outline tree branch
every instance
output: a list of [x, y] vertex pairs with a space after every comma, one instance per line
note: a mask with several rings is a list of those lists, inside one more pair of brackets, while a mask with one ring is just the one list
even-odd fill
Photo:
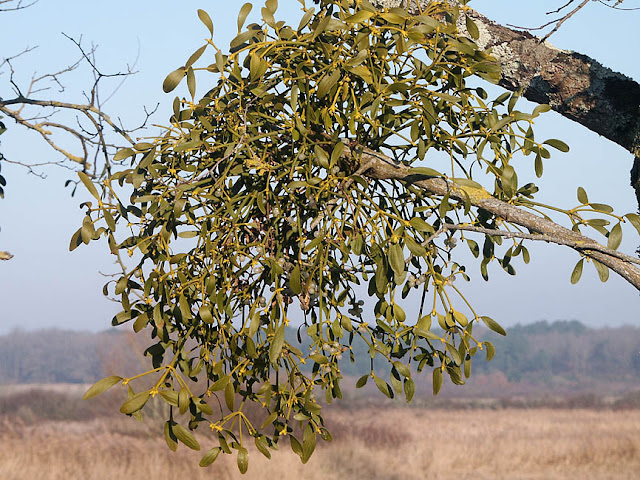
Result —
[[[360, 165], [367, 165], [367, 170], [361, 172], [363, 176], [380, 180], [394, 180], [410, 183], [438, 196], [449, 194], [449, 198], [463, 202], [470, 201], [471, 205], [485, 210], [509, 223], [525, 228], [530, 232], [529, 239], [556, 243], [567, 246], [588, 257], [601, 263], [620, 275], [640, 291], [640, 269], [635, 266], [639, 261], [626, 255], [611, 250], [592, 239], [558, 224], [547, 218], [542, 217], [494, 197], [484, 189], [457, 185], [443, 178], [427, 178], [409, 173], [410, 167], [399, 163], [382, 153], [358, 146], [355, 152], [350, 146], [345, 145], [342, 156], [352, 161], [355, 158], [359, 158]], [[491, 230], [492, 233], [482, 232], [491, 235], [499, 234]]]
[[[532, 102], [550, 105], [553, 110], [614, 142], [629, 151], [635, 158], [631, 175], [631, 184], [634, 188], [640, 207], [640, 85], [636, 80], [608, 68], [588, 56], [572, 51], [562, 50], [524, 31], [518, 31], [496, 23], [474, 10], [465, 9], [465, 14], [470, 16], [478, 27], [480, 35], [476, 43], [482, 48], [489, 49], [502, 67], [501, 86], [511, 91], [521, 91], [523, 96]], [[380, 8], [400, 7], [407, 8], [412, 13], [417, 13], [433, 0], [370, 0]], [[464, 13], [458, 26], [461, 32], [466, 32]], [[457, 0], [447, 0], [456, 4]]]

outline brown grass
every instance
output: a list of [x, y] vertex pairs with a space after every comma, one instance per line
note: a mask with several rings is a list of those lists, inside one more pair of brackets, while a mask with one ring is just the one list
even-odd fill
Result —
[[[198, 479], [231, 479], [235, 478], [292, 480], [375, 479], [393, 480], [432, 479], [507, 479], [511, 480], [556, 479], [640, 479], [640, 411], [519, 409], [450, 411], [406, 408], [346, 410], [329, 408], [328, 424], [334, 435], [333, 443], [320, 445], [307, 465], [303, 465], [285, 444], [270, 462], [256, 451], [251, 450], [249, 471], [244, 478], [237, 471], [234, 457], [221, 457], [211, 468], [203, 469], [197, 466], [203, 452], [191, 452], [182, 445], [176, 453], [170, 452], [159, 435], [161, 427], [149, 420], [142, 424], [126, 418], [67, 422], [15, 423], [6, 416], [0, 425], [0, 480], [42, 480], [151, 478], [159, 480], [179, 478]], [[203, 435], [200, 439], [204, 449], [214, 445]]]

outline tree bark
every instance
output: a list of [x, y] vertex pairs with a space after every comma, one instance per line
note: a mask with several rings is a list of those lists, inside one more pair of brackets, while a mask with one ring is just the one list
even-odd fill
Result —
[[[472, 18], [478, 27], [480, 34], [477, 42], [481, 48], [491, 49], [492, 55], [500, 62], [502, 69], [501, 86], [512, 91], [520, 90], [525, 98], [535, 103], [548, 104], [557, 112], [623, 147], [635, 157], [631, 173], [631, 181], [640, 207], [640, 84], [629, 77], [611, 70], [592, 58], [576, 52], [558, 49], [548, 42], [544, 42], [527, 32], [515, 30], [495, 23], [476, 11], [466, 9], [466, 14]], [[381, 8], [406, 7], [407, 0], [372, 0], [373, 4]], [[428, 4], [431, 0], [409, 0], [409, 10], [413, 13], [419, 13], [418, 1], [423, 5]], [[465, 30], [464, 20], [460, 25], [461, 30]]]

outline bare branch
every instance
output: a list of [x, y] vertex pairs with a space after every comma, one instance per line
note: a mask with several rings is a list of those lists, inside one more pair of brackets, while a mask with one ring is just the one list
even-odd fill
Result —
[[[12, 7], [6, 8], [5, 7], [1, 8], [0, 7], [0, 12], [4, 12], [21, 10], [29, 7], [37, 3], [38, 3], [39, 0], [33, 0], [32, 2], [25, 4], [23, 4], [23, 0], [18, 0], [16, 5]], [[0, 0], [0, 6], [4, 5], [5, 4], [9, 4], [16, 1], [17, 0]]]
[[[16, 95], [12, 98], [0, 98], [0, 113], [12, 119], [18, 124], [39, 134], [49, 146], [62, 155], [63, 159], [58, 162], [49, 162], [38, 164], [63, 165], [67, 162], [78, 165], [85, 172], [94, 176], [109, 169], [110, 158], [114, 150], [128, 144], [135, 143], [131, 133], [145, 127], [155, 109], [150, 112], [145, 109], [145, 119], [137, 128], [129, 129], [123, 127], [120, 119], [114, 120], [103, 110], [104, 103], [110, 99], [129, 76], [136, 72], [129, 65], [125, 72], [111, 73], [104, 73], [98, 67], [95, 59], [97, 47], [93, 45], [88, 49], [84, 48], [81, 41], [65, 35], [81, 53], [79, 60], [57, 72], [38, 76], [34, 75], [24, 88], [19, 85], [16, 79], [12, 60], [32, 50], [28, 48], [18, 54], [3, 60], [0, 66], [8, 67], [10, 83]], [[89, 91], [84, 94], [86, 101], [82, 103], [64, 102], [53, 99], [35, 98], [36, 94], [40, 94], [50, 89], [50, 83], [54, 83], [60, 92], [66, 89], [61, 77], [65, 74], [77, 69], [83, 63], [88, 64], [94, 77]], [[74, 137], [80, 144], [80, 152], [74, 152], [63, 146], [55, 136], [56, 132]], [[100, 88], [106, 78], [122, 78], [114, 90], [109, 93], [105, 101], [101, 101]], [[76, 127], [68, 121], [56, 121], [54, 117], [65, 112], [76, 114]], [[42, 114], [28, 116], [23, 113], [24, 108], [37, 107]], [[25, 166], [32, 173], [36, 174], [33, 164], [25, 164], [14, 159], [13, 163]], [[120, 140], [112, 140], [114, 133]]]

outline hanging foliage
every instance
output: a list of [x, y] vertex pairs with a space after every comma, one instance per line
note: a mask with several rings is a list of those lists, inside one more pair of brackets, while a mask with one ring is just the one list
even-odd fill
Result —
[[[164, 428], [167, 444], [174, 450], [181, 443], [198, 451], [201, 447], [192, 432], [203, 422], [212, 430], [211, 444], [200, 465], [211, 465], [221, 453], [236, 453], [240, 471], [246, 471], [249, 440], [268, 458], [284, 436], [305, 463], [313, 452], [318, 437], [330, 440], [321, 412], [320, 392], [327, 404], [341, 397], [341, 363], [353, 361], [352, 343], [359, 338], [369, 346], [371, 372], [357, 381], [358, 388], [371, 380], [384, 395], [415, 395], [414, 373], [432, 369], [434, 394], [440, 389], [444, 376], [459, 385], [470, 375], [472, 358], [481, 352], [489, 361], [495, 352], [491, 343], [477, 340], [472, 329], [478, 321], [500, 334], [506, 333], [497, 322], [476, 312], [465, 298], [459, 281], [469, 280], [465, 266], [454, 260], [455, 249], [469, 248], [486, 279], [488, 264], [495, 261], [511, 275], [517, 257], [529, 262], [521, 218], [498, 214], [491, 201], [517, 210], [542, 208], [533, 199], [537, 186], [519, 183], [516, 169], [528, 169], [540, 176], [551, 149], [569, 150], [561, 140], [537, 141], [532, 128], [533, 119], [549, 107], [539, 106], [529, 113], [516, 110], [517, 95], [506, 93], [491, 101], [483, 89], [466, 84], [473, 75], [497, 83], [501, 66], [473, 42], [478, 31], [469, 17], [461, 24], [460, 7], [432, 1], [418, 16], [401, 9], [378, 10], [365, 0], [324, 2], [316, 9], [306, 7], [298, 27], [276, 20], [277, 0], [266, 1], [261, 22], [244, 26], [252, 4], [241, 7], [237, 35], [226, 54], [210, 40], [164, 80], [163, 89], [169, 93], [185, 79], [190, 97], [174, 99], [172, 117], [164, 135], [119, 151], [114, 159], [124, 167], [97, 185], [80, 175], [96, 202], [86, 203], [87, 217], [72, 239], [71, 248], [104, 237], [124, 268], [121, 277], [105, 287], [105, 294], [116, 294], [124, 307], [112, 324], [132, 323], [135, 332], [149, 332], [154, 343], [146, 350], [154, 369], [133, 378], [106, 377], [85, 394], [91, 398], [118, 383], [129, 384], [129, 397], [120, 411], [137, 417], [150, 398], [159, 396], [173, 408]], [[583, 211], [610, 213], [605, 205], [589, 204], [584, 190], [578, 192], [581, 205], [569, 214], [576, 234], [586, 225], [609, 235], [609, 248], [616, 249], [622, 234], [618, 222], [609, 233], [606, 219], [583, 220]], [[199, 100], [196, 96], [196, 71], [214, 87]], [[152, 375], [152, 387], [134, 392], [137, 377]], [[437, 169], [429, 160], [436, 154], [447, 159], [447, 170]], [[213, 21], [201, 9], [198, 16], [213, 37]], [[483, 235], [482, 245], [464, 235], [467, 230]], [[208, 54], [213, 62], [205, 68], [194, 65]], [[418, 314], [408, 314], [407, 302], [419, 303]], [[299, 345], [286, 334], [297, 329]], [[571, 279], [577, 281], [583, 265], [579, 264]], [[626, 216], [638, 228], [637, 215]], [[608, 267], [596, 262], [603, 276]]]

